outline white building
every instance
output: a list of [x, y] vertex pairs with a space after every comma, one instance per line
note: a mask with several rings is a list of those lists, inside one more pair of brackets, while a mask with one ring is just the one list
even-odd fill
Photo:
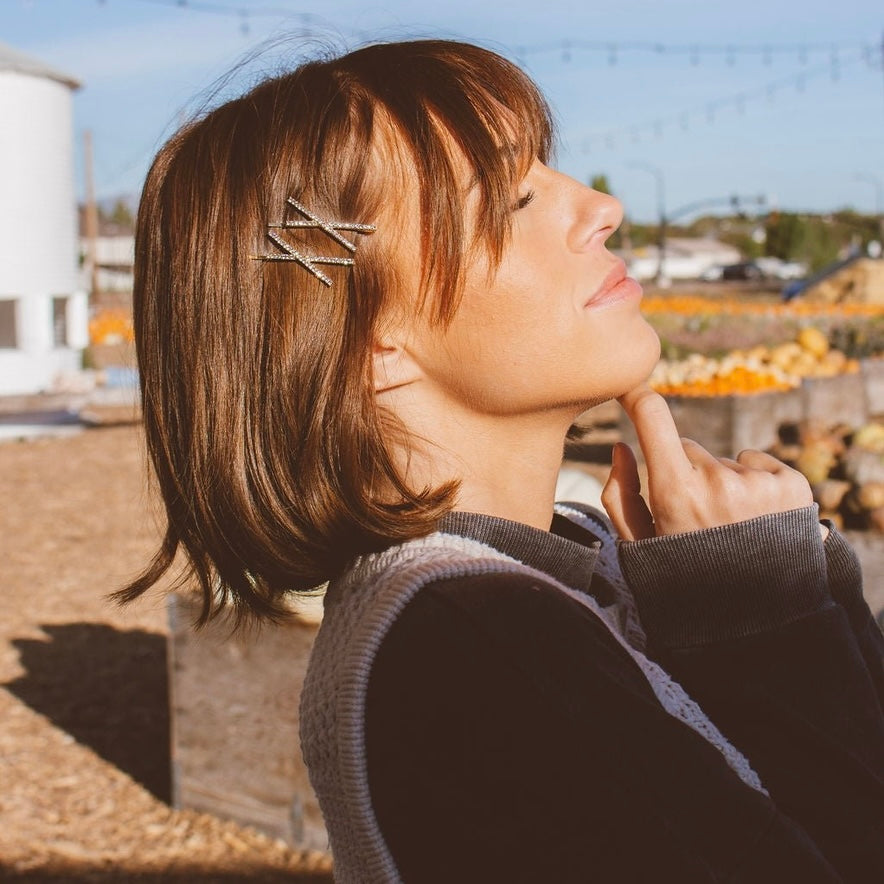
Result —
[[72, 92], [79, 87], [77, 81], [0, 43], [0, 125], [4, 134], [0, 141], [0, 394], [27, 393], [49, 389], [58, 377], [80, 369], [82, 349], [88, 344], [88, 298], [79, 283], [77, 222], [73, 163]]
[[[100, 233], [95, 242], [95, 250], [97, 265], [97, 289], [103, 293], [122, 293], [131, 295], [133, 287], [134, 243], [134, 235], [130, 233]], [[89, 266], [85, 259], [81, 269], [80, 284], [83, 289], [88, 288]], [[88, 242], [85, 236], [81, 234], [80, 241], [81, 254], [85, 257], [88, 253]]]
[[[691, 238], [687, 237], [668, 237], [666, 241], [663, 274], [667, 279], [698, 279], [713, 268], [737, 263], [742, 260], [739, 249], [710, 237]], [[639, 280], [653, 279], [657, 276], [659, 265], [659, 251], [657, 245], [650, 245], [640, 248], [634, 249], [630, 255], [624, 256], [629, 267], [630, 275]]]

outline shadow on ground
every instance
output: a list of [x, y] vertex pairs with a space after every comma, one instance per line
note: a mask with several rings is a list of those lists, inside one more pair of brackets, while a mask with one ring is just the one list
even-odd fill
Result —
[[[147, 788], [158, 799], [169, 804], [171, 788], [169, 694], [166, 661], [166, 636], [141, 630], [121, 631], [97, 622], [40, 626], [50, 640], [19, 639], [13, 640], [26, 674], [4, 686], [16, 697]], [[49, 878], [13, 879], [18, 880], [57, 880]]]
[[102, 868], [88, 869], [65, 869], [16, 871], [4, 868], [0, 864], [0, 881], [27, 882], [31, 884], [69, 884], [278, 884], [333, 884], [331, 872], [297, 872], [284, 870], [272, 871], [262, 870], [235, 872], [220, 872], [216, 870], [189, 869], [147, 872]]

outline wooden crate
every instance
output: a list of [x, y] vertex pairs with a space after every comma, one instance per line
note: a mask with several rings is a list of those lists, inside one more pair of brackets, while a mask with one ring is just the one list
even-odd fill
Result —
[[[782, 392], [706, 397], [668, 396], [667, 401], [680, 434], [696, 441], [716, 456], [733, 457], [745, 448], [767, 449], [777, 441], [778, 428], [783, 423], [799, 421], [803, 415], [803, 399], [799, 389]], [[621, 424], [623, 440], [631, 444], [638, 454], [636, 434], [631, 422], [624, 416]]]
[[853, 372], [826, 378], [805, 378], [801, 383], [802, 411], [804, 419], [820, 420], [828, 424], [842, 423], [854, 428], [863, 425], [867, 420], [868, 414], [866, 388], [863, 373]]
[[257, 828], [296, 847], [327, 851], [327, 834], [301, 755], [298, 733], [298, 706], [306, 666], [318, 626], [298, 621], [280, 626], [265, 626], [248, 633], [232, 635], [230, 624], [218, 621], [196, 632], [191, 628], [198, 609], [195, 599], [183, 594], [171, 594], [169, 602], [170, 633], [170, 685], [172, 712], [172, 794], [174, 806], [208, 812]]
[[865, 392], [867, 409], [869, 417], [884, 417], [884, 357], [865, 359], [861, 361], [861, 371]]
[[[798, 389], [792, 391], [709, 397], [666, 396], [667, 400], [681, 435], [694, 439], [717, 456], [733, 456], [745, 448], [767, 449], [775, 443], [780, 425], [810, 419], [832, 424], [842, 423], [854, 428], [860, 427], [875, 415], [884, 415], [884, 359], [870, 359], [863, 362], [860, 372], [847, 373], [827, 378], [805, 378]], [[638, 441], [631, 423], [623, 415], [620, 426], [623, 440], [635, 446]]]

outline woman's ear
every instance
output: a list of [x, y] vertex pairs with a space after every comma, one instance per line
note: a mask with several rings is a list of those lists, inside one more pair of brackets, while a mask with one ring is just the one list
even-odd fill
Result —
[[404, 346], [397, 342], [391, 341], [376, 341], [373, 350], [373, 376], [375, 393], [386, 392], [412, 383], [423, 377], [419, 366]]

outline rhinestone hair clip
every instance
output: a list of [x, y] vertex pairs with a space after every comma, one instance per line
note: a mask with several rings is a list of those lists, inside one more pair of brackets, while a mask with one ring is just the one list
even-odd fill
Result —
[[353, 266], [354, 258], [348, 257], [314, 256], [300, 251], [282, 239], [274, 230], [279, 229], [319, 229], [341, 246], [350, 252], [355, 253], [357, 245], [343, 236], [338, 231], [350, 231], [362, 234], [370, 234], [376, 230], [376, 226], [352, 222], [324, 221], [310, 211], [294, 198], [289, 197], [286, 202], [307, 220], [284, 221], [269, 224], [267, 236], [282, 251], [272, 254], [267, 254], [251, 257], [256, 260], [267, 261], [292, 261], [298, 263], [328, 287], [333, 285], [332, 279], [320, 270], [316, 265], [334, 265]]

